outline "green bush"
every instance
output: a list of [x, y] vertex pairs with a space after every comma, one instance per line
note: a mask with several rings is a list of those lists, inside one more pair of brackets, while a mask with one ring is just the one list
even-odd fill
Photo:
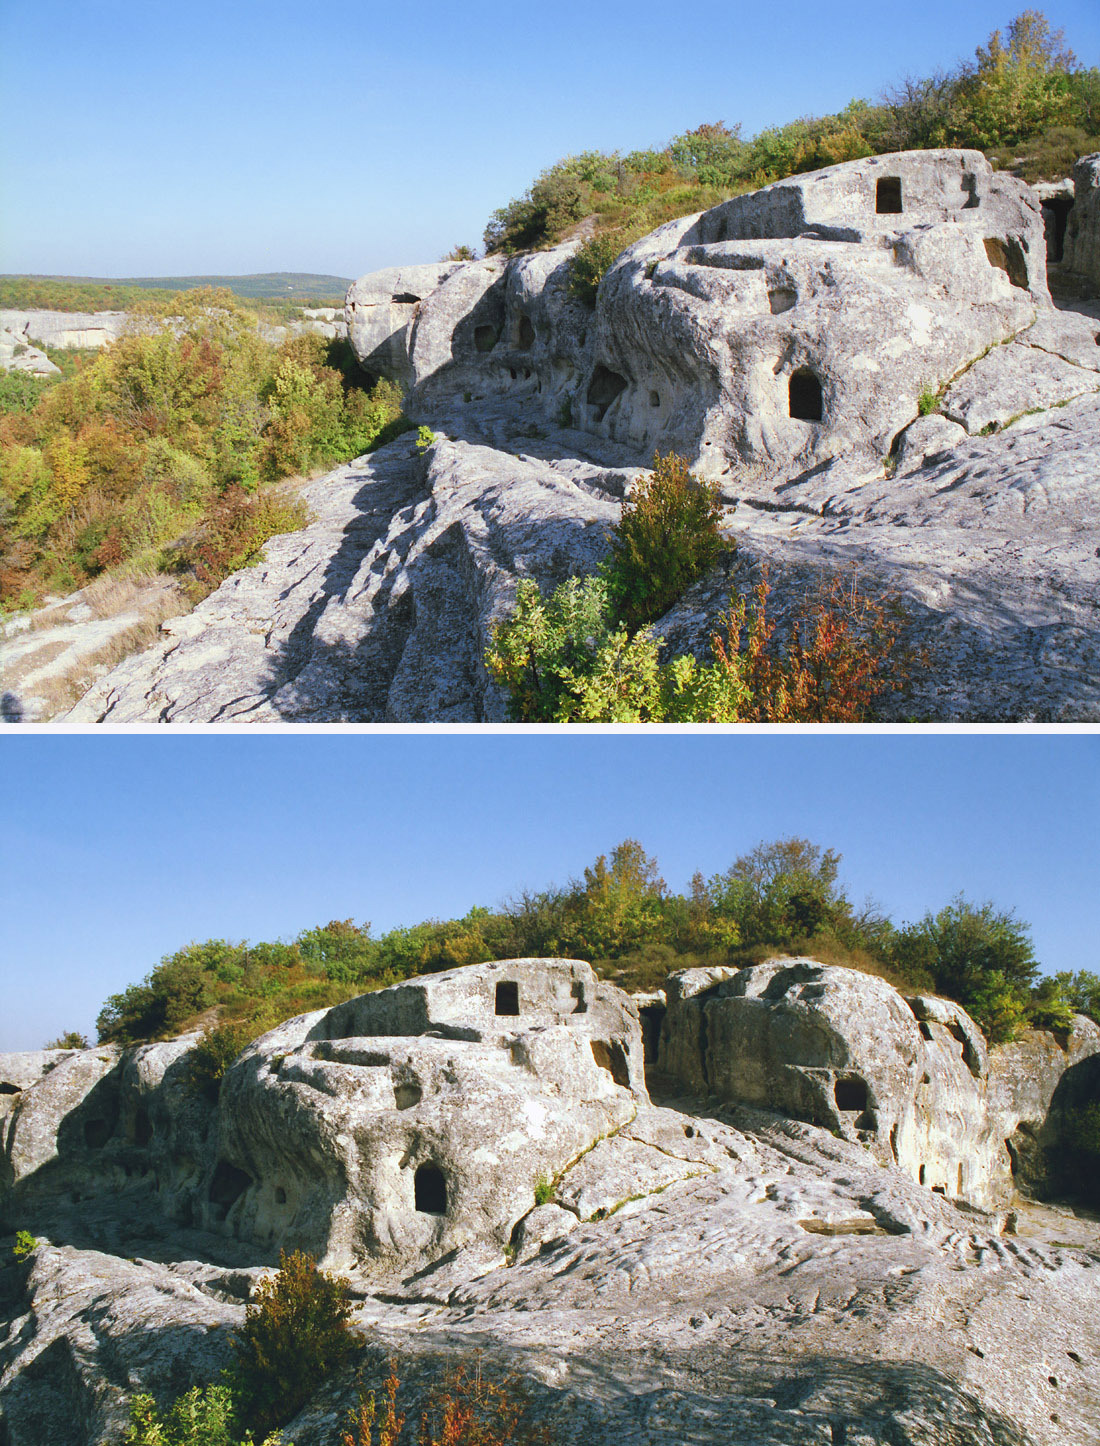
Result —
[[55, 1039], [47, 1043], [43, 1047], [48, 1050], [57, 1049], [74, 1049], [81, 1050], [89, 1048], [89, 1042], [86, 1035], [78, 1031], [66, 1031]]
[[[130, 1420], [125, 1440], [127, 1446], [238, 1446], [239, 1435], [236, 1407], [231, 1389], [224, 1385], [211, 1385], [203, 1389], [195, 1387], [178, 1397], [162, 1414], [152, 1396], [145, 1394], [136, 1395], [130, 1402]], [[265, 1438], [264, 1446], [281, 1446], [284, 1437], [277, 1431]], [[254, 1439], [248, 1432], [239, 1446], [248, 1446]]]
[[602, 577], [570, 578], [544, 600], [535, 582], [526, 579], [518, 584], [515, 613], [495, 630], [485, 661], [495, 679], [510, 691], [510, 716], [521, 721], [569, 722], [609, 714], [612, 721], [635, 721], [655, 696], [658, 672], [655, 640], [643, 633], [631, 640], [624, 629], [615, 626], [609, 618], [607, 582]]
[[535, 583], [526, 579], [518, 585], [515, 612], [495, 629], [485, 664], [496, 681], [509, 690], [510, 717], [524, 722], [736, 722], [747, 693], [737, 657], [700, 664], [688, 654], [663, 665], [658, 658], [661, 641], [644, 628], [632, 634], [613, 620], [605, 577], [570, 578], [544, 599]]
[[215, 1102], [220, 1092], [221, 1081], [232, 1064], [260, 1032], [252, 1020], [224, 1021], [206, 1031], [188, 1058], [188, 1083], [192, 1090]]
[[1050, 981], [1041, 981], [1039, 988], [1053, 986], [1058, 996], [1070, 1011], [1088, 1016], [1100, 1024], [1100, 975], [1086, 970], [1073, 973], [1066, 971], [1055, 974]]
[[253, 1430], [264, 1434], [288, 1421], [304, 1406], [319, 1384], [346, 1363], [359, 1343], [350, 1323], [351, 1307], [348, 1281], [319, 1270], [313, 1257], [301, 1252], [280, 1255], [280, 1269], [275, 1276], [259, 1284], [246, 1311], [246, 1318], [239, 1334], [231, 1339], [235, 1359], [227, 1374], [243, 1421]]
[[22, 1262], [34, 1254], [40, 1243], [30, 1232], [21, 1229], [17, 1231], [13, 1251], [16, 1260]]
[[600, 281], [620, 254], [637, 236], [626, 237], [619, 231], [598, 232], [583, 242], [571, 259], [568, 285], [570, 293], [589, 307], [594, 308]]
[[653, 471], [637, 482], [623, 508], [620, 520], [612, 535], [609, 557], [603, 568], [609, 606], [615, 618], [631, 632], [662, 615], [686, 589], [712, 566], [725, 546], [719, 530], [723, 510], [716, 485], [694, 477], [684, 459], [671, 452], [665, 457], [655, 454]]

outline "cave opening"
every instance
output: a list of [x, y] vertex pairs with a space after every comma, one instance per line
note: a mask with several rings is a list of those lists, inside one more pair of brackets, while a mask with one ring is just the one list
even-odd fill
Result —
[[445, 1174], [436, 1164], [428, 1163], [417, 1167], [414, 1178], [414, 1203], [417, 1212], [438, 1215], [445, 1215], [447, 1210], [447, 1188]]
[[811, 368], [801, 368], [791, 375], [789, 385], [789, 415], [795, 419], [819, 422], [823, 419], [823, 396], [821, 382]]
[[587, 404], [596, 410], [595, 422], [602, 422], [607, 411], [612, 404], [622, 393], [628, 385], [626, 378], [599, 363], [595, 368], [587, 390], [586, 398]]
[[500, 1016], [518, 1016], [520, 1012], [519, 1003], [518, 982], [514, 980], [497, 982], [495, 992], [495, 1015]]
[[901, 177], [896, 176], [880, 178], [877, 182], [876, 189], [876, 204], [875, 208], [877, 214], [901, 214], [903, 210]]

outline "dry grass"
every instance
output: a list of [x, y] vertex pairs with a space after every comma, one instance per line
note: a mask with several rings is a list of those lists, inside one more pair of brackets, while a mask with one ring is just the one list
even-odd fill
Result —
[[[100, 645], [81, 654], [71, 665], [31, 684], [31, 693], [39, 708], [35, 721], [44, 722], [73, 707], [96, 680], [128, 656], [153, 644], [163, 621], [189, 610], [182, 590], [174, 580], [162, 578], [143, 584], [134, 579], [103, 577], [86, 590], [81, 601], [87, 601], [98, 621], [107, 621], [129, 611], [141, 612], [141, 616]], [[3, 690], [19, 694], [21, 681], [69, 650], [69, 642], [43, 640], [43, 647], [26, 656], [18, 665], [5, 671], [0, 681]], [[58, 613], [52, 626], [70, 629], [78, 626], [67, 618], [68, 608], [48, 611]]]

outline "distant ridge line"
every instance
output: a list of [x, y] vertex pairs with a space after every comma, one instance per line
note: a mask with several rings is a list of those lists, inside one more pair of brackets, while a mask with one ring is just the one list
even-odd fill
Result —
[[112, 278], [50, 274], [12, 273], [0, 274], [0, 280], [25, 280], [65, 282], [69, 283], [181, 291], [203, 286], [223, 287], [240, 296], [255, 299], [318, 299], [329, 296], [339, 296], [340, 301], [354, 279], [329, 274], [288, 272], [228, 276], [214, 275]]

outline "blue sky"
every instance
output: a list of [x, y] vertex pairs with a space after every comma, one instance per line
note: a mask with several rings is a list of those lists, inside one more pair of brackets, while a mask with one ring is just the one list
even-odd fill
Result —
[[[872, 98], [903, 77], [951, 68], [1025, 6], [1008, 0], [927, 0], [916, 6], [786, 0], [781, 9], [731, 0], [696, 0], [682, 12], [654, 0], [551, 0], [533, 7], [497, 0], [424, 0], [410, 7], [364, 0], [304, 5], [298, 0], [188, 0], [8, 0], [0, 9], [0, 74], [5, 100], [0, 271], [120, 276], [304, 270], [355, 276], [384, 265], [435, 260], [457, 242], [478, 243], [491, 210], [524, 191], [541, 168], [582, 149], [627, 150], [659, 143], [704, 121], [742, 122], [746, 135], [803, 114], [834, 111], [856, 96]], [[1100, 9], [1093, 0], [1051, 0], [1044, 10], [1085, 63], [1100, 60]]]
[[1012, 909], [1032, 925], [1037, 954], [1047, 969], [1100, 969], [1096, 922], [1100, 883], [1100, 741], [1096, 735], [1032, 736], [438, 735], [269, 736], [255, 730], [246, 737], [102, 737], [8, 734], [0, 757], [0, 1050], [35, 1048], [68, 1027], [90, 1033], [104, 997], [143, 977], [161, 958], [194, 938], [282, 939], [334, 918], [370, 919], [376, 930], [498, 903], [521, 889], [566, 881], [626, 837], [636, 837], [659, 861], [670, 888], [685, 889], [695, 869], [713, 875], [759, 841], [799, 834], [843, 853], [842, 878], [856, 903], [872, 895], [898, 923], [939, 907], [958, 892]]

